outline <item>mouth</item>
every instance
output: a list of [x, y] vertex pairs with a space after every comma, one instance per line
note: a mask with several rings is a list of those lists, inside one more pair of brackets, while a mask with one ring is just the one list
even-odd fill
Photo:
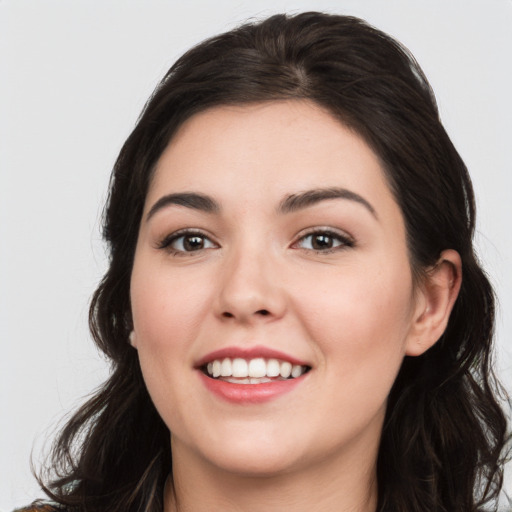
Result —
[[300, 377], [311, 370], [311, 366], [299, 364], [283, 359], [258, 357], [254, 358], [230, 357], [211, 359], [198, 368], [209, 378], [216, 380], [234, 384], [263, 384], [296, 379]]

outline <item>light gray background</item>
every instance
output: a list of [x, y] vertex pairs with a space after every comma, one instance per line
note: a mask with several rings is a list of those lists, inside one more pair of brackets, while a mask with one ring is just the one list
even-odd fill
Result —
[[[478, 248], [500, 297], [501, 307], [498, 323], [499, 369], [508, 389], [512, 391], [512, 208], [511, 204], [512, 86], [512, 0], [343, 0], [331, 1], [239, 0], [138, 1], [120, 0], [0, 0], [0, 461], [0, 510], [7, 511], [40, 495], [29, 469], [29, 456], [33, 446], [36, 464], [42, 446], [54, 430], [55, 424], [106, 376], [108, 367], [92, 346], [87, 329], [87, 302], [106, 266], [99, 231], [99, 220], [111, 166], [150, 92], [170, 65], [187, 48], [206, 37], [224, 31], [249, 18], [281, 11], [322, 10], [359, 16], [398, 38], [413, 51], [435, 88], [444, 124], [472, 173], [479, 207]], [[510, 474], [507, 485], [512, 490]]]

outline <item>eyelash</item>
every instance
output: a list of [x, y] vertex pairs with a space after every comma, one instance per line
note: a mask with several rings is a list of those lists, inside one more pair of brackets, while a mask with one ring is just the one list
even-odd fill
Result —
[[[185, 256], [216, 246], [218, 245], [209, 238], [206, 234], [198, 230], [182, 229], [167, 236], [160, 241], [157, 246], [158, 249], [166, 250], [174, 256]], [[202, 247], [196, 250], [188, 251], [180, 249], [173, 249], [172, 244], [181, 239], [185, 240], [196, 237], [204, 241], [208, 240], [212, 247]]]
[[[329, 228], [314, 228], [307, 232], [302, 234], [291, 247], [308, 251], [312, 251], [318, 254], [329, 254], [355, 246], [354, 240], [346, 234]], [[336, 246], [325, 249], [320, 249], [297, 247], [300, 242], [314, 236], [323, 236], [328, 238], [335, 242], [340, 242]]]
[[[306, 251], [312, 251], [318, 254], [328, 254], [356, 246], [354, 240], [346, 234], [327, 228], [315, 228], [303, 234], [290, 246], [294, 249], [300, 249]], [[174, 256], [185, 256], [208, 249], [213, 248], [218, 245], [210, 239], [210, 237], [201, 231], [197, 230], [184, 229], [173, 233], [165, 237], [157, 244], [157, 249], [166, 250]], [[298, 247], [299, 244], [309, 238], [316, 236], [323, 236], [329, 239], [334, 243], [339, 242], [339, 244], [325, 249], [319, 249]], [[181, 239], [185, 240], [195, 237], [202, 239], [203, 243], [209, 243], [211, 246], [188, 251], [184, 249], [175, 249], [171, 245]]]

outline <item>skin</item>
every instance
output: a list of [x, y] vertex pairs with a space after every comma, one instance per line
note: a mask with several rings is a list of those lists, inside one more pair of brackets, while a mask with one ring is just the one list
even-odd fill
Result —
[[[146, 384], [158, 411], [172, 433], [173, 475], [166, 488], [165, 511], [279, 511], [290, 505], [295, 510], [375, 511], [377, 495], [375, 465], [388, 394], [405, 355], [417, 356], [433, 345], [443, 332], [460, 285], [460, 258], [448, 249], [418, 287], [413, 282], [402, 215], [386, 181], [379, 159], [361, 138], [316, 105], [305, 101], [286, 101], [236, 107], [217, 107], [194, 116], [181, 127], [159, 160], [147, 197], [138, 239], [131, 282], [131, 296], [134, 325], [132, 343], [138, 352]], [[230, 346], [248, 347], [258, 345], [277, 349], [307, 362], [312, 371], [289, 393], [260, 404], [234, 404], [218, 398], [205, 387], [194, 364], [208, 352]], [[342, 188], [363, 198], [368, 204], [348, 198], [325, 199], [291, 212], [277, 209], [285, 198], [311, 189]], [[147, 215], [163, 196], [190, 191], [208, 196], [218, 203], [219, 211], [209, 212], [170, 203]], [[162, 249], [162, 240], [181, 229], [204, 232], [203, 249], [185, 252], [182, 238]], [[333, 249], [313, 250], [311, 228], [319, 234], [333, 231]]]

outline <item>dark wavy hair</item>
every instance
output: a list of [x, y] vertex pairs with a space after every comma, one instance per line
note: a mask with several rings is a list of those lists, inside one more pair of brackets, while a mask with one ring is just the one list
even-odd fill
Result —
[[163, 484], [172, 466], [169, 431], [155, 409], [144, 384], [136, 352], [127, 341], [132, 327], [129, 287], [138, 229], [148, 188], [157, 161], [180, 125], [191, 116], [214, 106], [301, 98], [318, 104], [360, 135], [380, 158], [391, 189], [404, 215], [412, 272], [417, 277], [437, 262], [443, 249], [456, 249], [462, 258], [463, 284], [445, 332], [436, 345], [420, 357], [406, 357], [390, 394], [377, 463], [379, 512], [472, 512], [494, 502], [502, 486], [503, 459], [507, 440], [507, 421], [498, 397], [506, 398], [493, 373], [491, 355], [495, 309], [493, 291], [476, 258], [472, 243], [475, 221], [474, 195], [467, 169], [442, 126], [431, 86], [410, 52], [392, 38], [354, 17], [309, 12], [296, 15], [275, 15], [212, 38], [191, 49], [174, 64], [153, 93], [115, 163], [104, 218], [104, 235], [110, 254], [110, 266], [93, 297], [90, 309], [90, 328], [95, 341], [111, 362], [111, 376], [69, 420], [54, 444], [46, 474], [39, 479], [49, 497], [59, 504], [79, 511], [98, 512], [162, 511]]

